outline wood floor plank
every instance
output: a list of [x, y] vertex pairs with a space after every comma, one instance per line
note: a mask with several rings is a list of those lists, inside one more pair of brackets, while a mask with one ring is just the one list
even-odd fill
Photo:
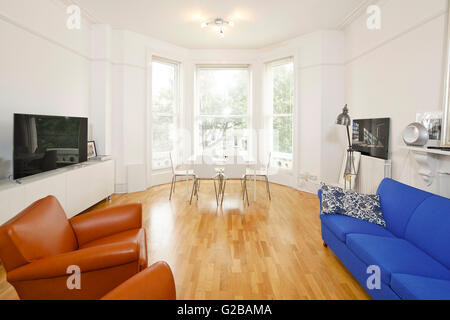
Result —
[[[111, 203], [103, 202], [92, 209], [137, 202], [143, 203], [143, 224], [146, 229], [150, 263], [162, 260], [167, 261], [173, 269], [179, 299], [331, 299], [371, 299], [368, 295], [331, 251], [322, 246], [318, 200], [315, 195], [307, 194], [279, 185], [271, 185], [272, 201], [267, 200], [265, 183], [257, 183], [258, 202], [246, 207], [239, 194], [240, 186], [238, 182], [228, 183], [223, 208], [217, 208], [212, 183], [202, 182], [198, 201], [194, 199], [192, 205], [186, 202], [184, 183], [179, 182], [172, 201], [168, 200], [170, 185], [158, 186], [144, 192], [122, 195], [114, 195]], [[14, 289], [7, 283], [4, 269], [0, 266], [0, 299], [18, 299]]]

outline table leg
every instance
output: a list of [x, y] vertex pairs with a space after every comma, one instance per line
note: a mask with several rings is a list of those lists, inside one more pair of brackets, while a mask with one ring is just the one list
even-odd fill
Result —
[[189, 184], [188, 171], [186, 171], [186, 201], [189, 201]]

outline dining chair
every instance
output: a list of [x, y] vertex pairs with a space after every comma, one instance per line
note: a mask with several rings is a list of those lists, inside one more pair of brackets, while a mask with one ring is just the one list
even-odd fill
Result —
[[172, 195], [175, 193], [176, 183], [178, 178], [181, 177], [189, 179], [192, 178], [194, 181], [195, 177], [194, 172], [193, 170], [176, 170], [176, 167], [173, 161], [172, 153], [169, 153], [169, 155], [171, 166], [172, 175], [171, 186], [170, 194], [169, 199], [170, 200], [172, 199]]
[[235, 157], [233, 164], [228, 163], [223, 166], [223, 184], [221, 190], [220, 190], [222, 195], [221, 204], [223, 204], [223, 200], [224, 198], [227, 180], [239, 180], [241, 184], [241, 188], [243, 196], [243, 199], [247, 198], [247, 204], [249, 205], [248, 195], [246, 183], [246, 179], [247, 165], [242, 157]]
[[268, 195], [270, 201], [271, 199], [271, 195], [269, 181], [269, 173], [271, 162], [272, 153], [269, 153], [267, 163], [264, 169], [260, 170], [254, 169], [247, 169], [246, 174], [244, 179], [244, 183], [247, 179], [257, 176], [256, 177], [262, 178], [265, 180], [266, 184], [266, 188]]
[[201, 156], [196, 158], [193, 166], [194, 182], [191, 194], [190, 200], [190, 204], [192, 204], [192, 200], [194, 195], [198, 198], [199, 191], [200, 185], [200, 181], [205, 180], [211, 180], [214, 182], [214, 186], [216, 202], [219, 207], [219, 196], [217, 188], [216, 181], [221, 180], [221, 172], [216, 171], [216, 166], [210, 159], [205, 156]]

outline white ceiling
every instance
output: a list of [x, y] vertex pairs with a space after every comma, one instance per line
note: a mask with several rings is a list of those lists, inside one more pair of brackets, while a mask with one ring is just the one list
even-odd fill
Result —
[[[99, 22], [110, 24], [115, 28], [125, 29], [145, 34], [170, 43], [192, 49], [256, 49], [281, 42], [301, 35], [321, 29], [335, 29], [353, 11], [366, 1], [362, 0], [74, 0], [85, 12]], [[237, 25], [233, 28], [227, 27], [225, 39], [219, 39], [218, 31], [213, 28], [201, 29], [200, 25], [203, 21], [213, 19], [220, 16], [225, 19], [233, 19]]]

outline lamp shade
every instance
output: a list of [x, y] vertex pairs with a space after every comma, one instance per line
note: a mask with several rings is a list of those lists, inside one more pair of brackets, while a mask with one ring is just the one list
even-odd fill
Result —
[[346, 104], [343, 110], [343, 114], [342, 112], [337, 118], [336, 124], [345, 126], [349, 127], [351, 124], [351, 119], [349, 115], [349, 110], [347, 106]]

